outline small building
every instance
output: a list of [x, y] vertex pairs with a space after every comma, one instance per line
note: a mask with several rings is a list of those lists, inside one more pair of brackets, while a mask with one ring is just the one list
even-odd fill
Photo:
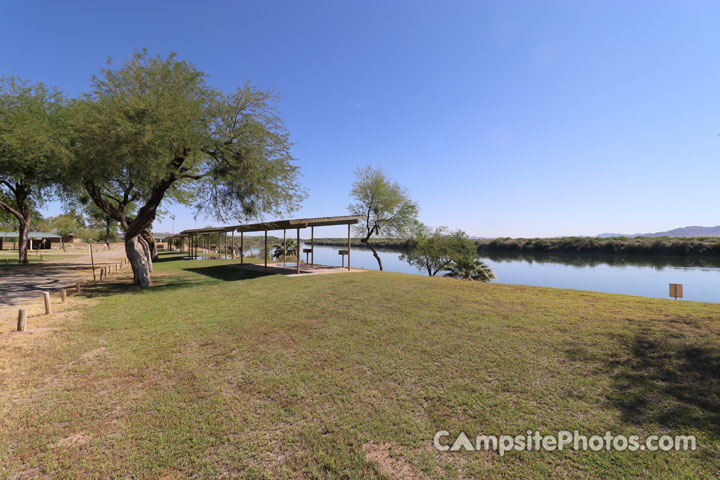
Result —
[[[53, 244], [61, 244], [63, 241], [63, 237], [57, 233], [47, 232], [30, 232], [28, 235], [28, 248], [32, 250], [38, 250], [51, 249]], [[18, 231], [14, 232], [0, 232], [0, 249], [7, 248], [18, 249]]]

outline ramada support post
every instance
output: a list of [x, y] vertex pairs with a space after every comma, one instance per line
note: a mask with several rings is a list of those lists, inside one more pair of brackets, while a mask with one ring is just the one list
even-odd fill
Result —
[[241, 264], [243, 263], [244, 257], [244, 236], [242, 230], [241, 233], [241, 253], [240, 251]]
[[264, 268], [267, 269], [268, 251], [267, 234], [267, 230], [265, 230], [264, 233]]
[[311, 268], [314, 268], [314, 226], [312, 226], [311, 229]]
[[286, 229], [283, 229], [283, 265], [286, 266], [287, 241], [286, 240]]
[[227, 233], [225, 232], [223, 232], [224, 238], [224, 254], [226, 258], [227, 256]]
[[347, 268], [349, 272], [350, 270], [350, 261], [351, 241], [351, 228], [349, 223], [348, 225], [348, 229], [347, 256], [348, 263]]
[[234, 247], [235, 249], [234, 242], [234, 231], [233, 229], [231, 236], [231, 259], [234, 259]]
[[296, 246], [297, 253], [296, 272], [299, 276], [300, 272], [300, 256], [299, 252], [300, 244], [300, 229], [298, 226], [297, 231], [297, 248]]

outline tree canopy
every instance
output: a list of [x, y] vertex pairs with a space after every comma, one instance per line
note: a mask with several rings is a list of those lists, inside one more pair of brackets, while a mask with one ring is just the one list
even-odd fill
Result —
[[435, 276], [439, 271], [447, 270], [450, 264], [457, 259], [477, 256], [477, 247], [472, 241], [468, 239], [466, 233], [461, 230], [451, 231], [446, 227], [442, 226], [434, 229], [419, 222], [414, 227], [408, 243], [408, 249], [402, 254], [402, 258], [410, 264], [426, 271], [429, 276]]
[[[125, 233], [126, 249], [138, 285], [149, 285], [152, 265], [152, 239], [149, 230], [163, 200], [194, 206], [198, 215], [209, 216], [222, 221], [293, 210], [305, 194], [297, 182], [298, 169], [291, 154], [289, 136], [275, 108], [277, 98], [273, 92], [261, 90], [246, 83], [228, 94], [207, 85], [206, 75], [187, 62], [178, 60], [171, 54], [167, 58], [151, 57], [144, 51], [135, 53], [131, 59], [115, 70], [110, 64], [93, 77], [91, 91], [73, 103], [71, 116], [73, 165], [68, 171], [70, 190], [83, 190], [100, 210], [119, 223]], [[129, 207], [134, 204], [138, 207], [133, 213]]]
[[34, 84], [12, 76], [0, 78], [0, 209], [15, 219], [19, 230], [19, 263], [27, 263], [27, 240], [33, 212], [48, 198], [59, 181], [63, 163], [66, 159], [65, 137], [63, 118], [66, 102], [61, 93], [40, 83]]
[[352, 187], [350, 195], [354, 202], [350, 204], [349, 211], [355, 215], [360, 215], [365, 218], [354, 227], [360, 236], [362, 242], [370, 247], [379, 265], [379, 269], [383, 270], [382, 261], [370, 241], [372, 236], [381, 234], [388, 237], [398, 237], [406, 235], [409, 229], [417, 219], [418, 207], [416, 203], [412, 201], [406, 189], [387, 177], [382, 169], [367, 165], [356, 170], [356, 179]]

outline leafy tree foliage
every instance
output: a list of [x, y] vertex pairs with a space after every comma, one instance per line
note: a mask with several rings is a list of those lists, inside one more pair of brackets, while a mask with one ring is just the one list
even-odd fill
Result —
[[72, 147], [74, 161], [66, 183], [88, 195], [99, 209], [119, 224], [125, 235], [126, 251], [133, 269], [135, 284], [149, 286], [154, 246], [150, 230], [162, 201], [195, 206], [198, 214], [224, 221], [292, 210], [304, 195], [297, 182], [298, 168], [293, 163], [288, 134], [275, 109], [276, 95], [246, 84], [227, 94], [206, 85], [206, 75], [188, 62], [177, 60], [175, 55], [149, 57], [145, 51], [135, 53], [129, 61], [114, 70], [110, 64], [93, 78], [91, 92], [72, 104]]
[[356, 225], [356, 231], [361, 238], [361, 242], [366, 244], [372, 251], [382, 272], [383, 268], [381, 259], [370, 240], [373, 235], [382, 235], [386, 237], [397, 237], [404, 236], [417, 219], [418, 207], [416, 203], [411, 200], [406, 189], [387, 177], [381, 168], [376, 168], [368, 165], [357, 169], [356, 178], [350, 194], [354, 202], [349, 207], [350, 213], [363, 216], [364, 220]]
[[287, 250], [283, 244], [274, 245], [273, 249], [272, 258], [275, 259], [282, 258], [284, 254], [287, 257], [297, 257], [298, 253], [297, 245], [295, 240], [288, 239], [286, 240]]
[[60, 177], [61, 165], [65, 158], [63, 119], [63, 113], [66, 102], [61, 93], [40, 83], [34, 84], [12, 76], [0, 78], [0, 209], [15, 220], [19, 235], [19, 263], [26, 265], [28, 236], [34, 211], [48, 199]]
[[439, 272], [446, 269], [454, 260], [467, 257], [473, 257], [477, 255], [477, 247], [462, 230], [451, 232], [445, 227], [438, 227], [434, 229], [418, 222], [412, 229], [412, 235], [408, 242], [407, 250], [402, 254], [401, 258], [410, 264], [426, 271], [429, 276], [434, 276]]
[[450, 263], [446, 268], [450, 271], [445, 276], [459, 279], [474, 280], [484, 282], [488, 282], [497, 277], [494, 272], [488, 265], [476, 258], [470, 257], [461, 257]]

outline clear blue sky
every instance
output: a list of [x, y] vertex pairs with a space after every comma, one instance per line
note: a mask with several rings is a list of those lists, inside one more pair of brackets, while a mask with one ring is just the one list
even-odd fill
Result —
[[[344, 215], [355, 167], [367, 163], [381, 166], [419, 202], [424, 223], [460, 228], [477, 236], [540, 236], [657, 231], [682, 225], [720, 225], [718, 182], [720, 178], [720, 3], [711, 1], [426, 2], [420, 1], [235, 1], [173, 2], [23, 1], [0, 1], [0, 71], [59, 86], [71, 96], [83, 91], [108, 56], [122, 61], [135, 49], [145, 47], [153, 54], [174, 51], [210, 75], [210, 84], [229, 90], [248, 79], [259, 87], [276, 87], [282, 97], [280, 108], [292, 137], [309, 197], [293, 216]], [[216, 224], [212, 220], [194, 219], [188, 209], [172, 207], [177, 229]], [[170, 231], [170, 221], [156, 225], [155, 231]]]

